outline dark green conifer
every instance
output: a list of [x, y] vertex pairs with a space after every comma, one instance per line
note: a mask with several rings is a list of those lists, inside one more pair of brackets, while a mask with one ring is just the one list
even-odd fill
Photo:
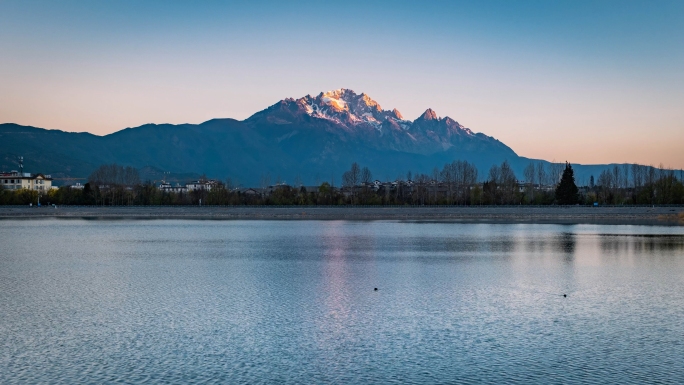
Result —
[[566, 166], [563, 172], [560, 182], [557, 187], [555, 193], [557, 203], [561, 205], [567, 205], [576, 204], [579, 199], [578, 187], [576, 186], [574, 176], [574, 172], [571, 165], [566, 162]]

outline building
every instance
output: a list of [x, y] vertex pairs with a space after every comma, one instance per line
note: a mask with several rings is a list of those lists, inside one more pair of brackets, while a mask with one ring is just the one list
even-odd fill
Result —
[[210, 191], [218, 186], [219, 182], [215, 180], [202, 180], [198, 181], [194, 181], [183, 186], [177, 183], [175, 186], [163, 180], [159, 186], [159, 190], [166, 192], [181, 193], [185, 193], [193, 191]]
[[170, 193], [186, 193], [188, 192], [188, 188], [179, 184], [178, 183], [174, 186], [169, 183], [162, 181], [162, 182], [159, 186], [159, 190]]
[[24, 173], [13, 170], [13, 171], [0, 173], [0, 186], [8, 190], [18, 190], [23, 189], [47, 192], [52, 188], [52, 182], [53, 180], [50, 175]]
[[188, 191], [202, 190], [207, 191], [211, 191], [212, 188], [216, 188], [218, 185], [218, 181], [214, 180], [197, 180], [199, 181], [194, 181], [185, 185]]

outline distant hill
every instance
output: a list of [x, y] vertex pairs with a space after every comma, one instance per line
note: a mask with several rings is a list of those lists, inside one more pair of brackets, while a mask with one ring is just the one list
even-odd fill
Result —
[[[284, 99], [242, 121], [231, 119], [215, 119], [199, 124], [150, 124], [126, 129], [104, 136], [44, 129], [13, 124], [0, 124], [0, 169], [16, 169], [16, 156], [24, 156], [26, 171], [50, 174], [56, 177], [87, 177], [98, 165], [112, 163], [144, 169], [151, 179], [168, 171], [177, 176], [193, 177], [200, 174], [219, 179], [231, 178], [243, 185], [255, 186], [268, 179], [273, 183], [278, 179], [290, 182], [298, 177], [306, 184], [332, 180], [339, 184], [340, 177], [353, 161], [370, 168], [376, 179], [387, 180], [406, 175], [407, 171], [428, 173], [454, 160], [466, 160], [477, 165], [482, 180], [492, 165], [507, 160], [511, 163], [519, 179], [523, 179], [522, 170], [531, 160], [519, 156], [510, 148], [495, 138], [474, 132], [448, 117], [440, 117], [430, 108], [414, 121], [406, 120], [398, 110], [383, 110], [379, 104], [365, 94], [358, 94], [346, 88], [297, 99]], [[609, 165], [579, 165], [575, 167], [578, 181], [588, 180], [589, 175], [597, 175]]]

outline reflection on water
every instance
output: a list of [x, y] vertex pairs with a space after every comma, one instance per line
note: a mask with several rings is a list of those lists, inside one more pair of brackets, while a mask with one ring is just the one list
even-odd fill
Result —
[[575, 252], [576, 240], [575, 234], [566, 232], [563, 232], [558, 238], [558, 243], [556, 247], [559, 251], [569, 255], [571, 255]]
[[664, 252], [667, 254], [684, 251], [684, 236], [678, 235], [668, 235], [656, 234], [632, 236], [609, 234], [601, 234], [601, 248], [604, 253], [608, 253], [616, 255], [630, 255], [634, 254], [639, 255], [650, 255], [656, 253]]
[[0, 221], [0, 315], [0, 383], [333, 383], [620, 383], [684, 383], [684, 328], [684, 228], [672, 227], [581, 225], [482, 224], [314, 221]]

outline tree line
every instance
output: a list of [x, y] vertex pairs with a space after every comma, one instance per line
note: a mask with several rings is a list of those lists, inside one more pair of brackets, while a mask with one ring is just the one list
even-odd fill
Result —
[[341, 176], [342, 184], [339, 188], [326, 181], [317, 186], [305, 186], [299, 181], [292, 186], [279, 183], [271, 186], [264, 181], [259, 188], [250, 189], [236, 188], [230, 180], [216, 182], [209, 191], [203, 189], [180, 192], [164, 192], [153, 181], [142, 182], [137, 169], [115, 165], [103, 165], [93, 172], [81, 190], [66, 186], [43, 193], [27, 190], [0, 190], [0, 205], [36, 204], [40, 197], [42, 203], [65, 205], [327, 205], [538, 205], [605, 204], [616, 205], [645, 204], [684, 204], [684, 187], [680, 173], [660, 167], [637, 165], [623, 165], [604, 170], [596, 179], [592, 176], [587, 185], [578, 188], [571, 164], [532, 162], [523, 170], [523, 179], [519, 180], [508, 161], [491, 167], [486, 175], [481, 178], [475, 165], [466, 161], [458, 160], [433, 169], [430, 174], [408, 172], [392, 181], [379, 182], [374, 179], [370, 168], [354, 163]]
[[628, 165], [615, 166], [611, 169], [603, 170], [596, 181], [592, 176], [589, 183], [589, 191], [587, 198], [603, 204], [683, 204], [684, 189], [681, 169], [679, 172], [665, 168], [661, 165], [657, 167], [634, 164]]

